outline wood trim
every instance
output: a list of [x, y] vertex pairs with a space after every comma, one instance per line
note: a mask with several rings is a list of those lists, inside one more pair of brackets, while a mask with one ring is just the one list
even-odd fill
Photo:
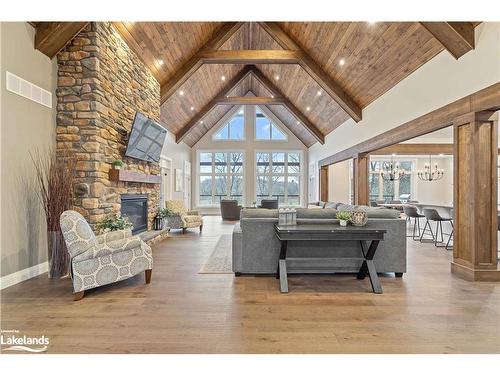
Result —
[[500, 109], [500, 83], [496, 83], [492, 85], [419, 117], [362, 142], [319, 161], [319, 166], [328, 165], [356, 157], [358, 153], [370, 153], [381, 148], [386, 147], [451, 126], [454, 120], [462, 115], [472, 112], [491, 110], [495, 111]]
[[180, 143], [189, 133], [214, 107], [218, 105], [219, 101], [226, 99], [226, 93], [232, 90], [236, 86], [252, 72], [252, 67], [246, 66], [230, 81], [226, 85], [220, 93], [208, 103], [181, 129], [177, 132], [176, 137], [176, 143]]
[[206, 64], [296, 64], [300, 62], [300, 55], [297, 51], [279, 50], [221, 50], [217, 51], [203, 51], [198, 53], [196, 57]]
[[83, 29], [90, 23], [88, 22], [37, 22], [36, 25], [34, 48], [43, 53], [51, 59], [69, 43]]
[[217, 100], [217, 104], [222, 105], [282, 105], [286, 103], [286, 99], [282, 97], [264, 97], [247, 96], [243, 97], [223, 97]]
[[362, 118], [362, 109], [342, 88], [339, 84], [328, 75], [290, 36], [285, 32], [281, 28], [276, 22], [260, 22], [259, 24], [280, 46], [286, 50], [297, 51], [298, 62], [303, 69], [331, 96], [333, 100], [337, 102], [341, 108], [349, 114], [354, 121], [359, 122]]
[[457, 59], [464, 55], [466, 53], [474, 49], [475, 45], [474, 25], [470, 22], [420, 22], [421, 25], [433, 35], [435, 39], [439, 41], [447, 51]]
[[252, 73], [257, 80], [275, 94], [275, 95], [284, 99], [284, 105], [310, 133], [320, 144], [324, 144], [324, 136], [318, 128], [292, 103], [288, 100], [274, 84], [268, 79], [264, 75], [257, 67], [251, 65]]
[[319, 200], [325, 202], [329, 201], [329, 171], [328, 166], [326, 166], [320, 168], [320, 176], [319, 190], [320, 188], [319, 195]]
[[394, 154], [405, 155], [436, 155], [438, 154], [453, 155], [453, 144], [420, 144], [401, 143], [383, 148], [370, 152], [370, 155], [390, 155]]
[[245, 22], [230, 22], [225, 24], [224, 24], [204, 46], [182, 66], [182, 68], [178, 71], [166, 82], [161, 83], [161, 97], [160, 104], [162, 104], [184, 83], [194, 74], [203, 63], [203, 61], [200, 55], [205, 51], [216, 50], [222, 46]]

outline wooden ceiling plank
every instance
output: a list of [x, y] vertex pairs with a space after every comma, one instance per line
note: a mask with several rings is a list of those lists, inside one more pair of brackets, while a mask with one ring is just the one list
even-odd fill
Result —
[[311, 134], [316, 140], [322, 144], [324, 144], [324, 136], [318, 128], [292, 103], [287, 99], [285, 97], [275, 85], [268, 79], [264, 75], [259, 69], [254, 66], [251, 69], [253, 75], [265, 86], [275, 93], [275, 95], [281, 97], [285, 98], [285, 102], [283, 104]]
[[79, 34], [81, 30], [87, 26], [89, 22], [36, 22], [36, 28], [34, 46], [36, 49], [43, 53], [51, 59], [69, 43], [75, 36]]
[[228, 97], [223, 96], [218, 99], [217, 104], [234, 105], [276, 105], [285, 103], [287, 99], [280, 97], [260, 97], [256, 96]]
[[342, 88], [339, 84], [335, 81], [296, 43], [285, 33], [277, 23], [265, 22], [260, 24], [276, 41], [281, 46], [287, 50], [297, 51], [300, 66], [340, 105], [357, 123], [362, 119], [362, 112], [361, 108]]
[[443, 46], [447, 50], [457, 59], [475, 48], [474, 29], [474, 25], [470, 22], [420, 22], [420, 24], [432, 34]]
[[252, 69], [251, 67], [244, 67], [232, 80], [228, 82], [226, 86], [221, 90], [219, 94], [208, 103], [182, 128], [177, 132], [176, 137], [176, 143], [180, 143], [199, 123], [214, 107], [218, 105], [218, 101], [226, 97], [226, 93], [230, 91], [236, 86], [243, 80], [251, 73]]
[[299, 55], [296, 51], [274, 50], [220, 50], [218, 51], [203, 51], [197, 54], [197, 57], [202, 60], [204, 64], [295, 64], [299, 63]]
[[206, 51], [217, 50], [242, 26], [243, 22], [231, 22], [223, 25], [215, 34], [210, 41], [207, 42], [201, 50], [187, 61], [180, 70], [175, 73], [169, 80], [161, 85], [161, 105], [184, 83], [189, 79], [192, 75], [203, 63], [199, 55], [200, 52]]

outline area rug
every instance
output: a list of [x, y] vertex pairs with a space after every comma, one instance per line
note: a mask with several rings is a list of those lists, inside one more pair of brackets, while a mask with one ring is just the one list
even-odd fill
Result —
[[199, 272], [201, 274], [232, 274], [232, 236], [228, 234], [224, 235], [221, 235], [212, 252], [208, 259]]

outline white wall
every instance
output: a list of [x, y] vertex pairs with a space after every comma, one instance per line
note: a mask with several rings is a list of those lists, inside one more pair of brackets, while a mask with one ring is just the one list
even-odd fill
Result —
[[[36, 188], [33, 165], [29, 152], [46, 151], [55, 146], [55, 108], [57, 101], [55, 94], [57, 71], [57, 63], [34, 49], [34, 28], [25, 22], [1, 22], [0, 27], [0, 61], [1, 143], [1, 276], [11, 275], [8, 283], [16, 283], [27, 277], [36, 276], [30, 269], [45, 269], [38, 264], [47, 264], [46, 222], [36, 195]], [[48, 108], [37, 103], [6, 90], [5, 82], [6, 70], [51, 92], [53, 108]]]
[[[443, 169], [445, 171], [443, 178], [437, 181], [423, 181], [416, 178], [415, 194], [412, 198], [422, 203], [442, 205], [453, 205], [453, 156], [447, 156], [445, 157], [432, 157], [432, 168], [436, 162], [439, 169]], [[424, 165], [429, 162], [427, 158], [418, 158], [416, 161], [416, 170], [424, 170]]]
[[328, 176], [329, 182], [328, 192], [329, 196], [329, 201], [349, 203], [350, 183], [350, 164], [349, 160], [329, 166]]
[[[305, 145], [287, 129], [285, 125], [270, 112], [265, 107], [261, 108], [268, 118], [280, 127], [281, 130], [287, 134], [287, 141], [260, 141], [255, 140], [255, 105], [245, 106], [245, 141], [214, 141], [212, 137], [221, 127], [230, 120], [234, 113], [230, 113], [224, 117], [206, 134], [193, 146], [192, 151], [192, 174], [193, 195], [192, 203], [194, 208], [197, 203], [197, 185], [198, 179], [197, 172], [197, 152], [203, 150], [213, 151], [218, 150], [244, 151], [245, 199], [245, 205], [251, 205], [254, 199], [255, 193], [255, 151], [279, 151], [296, 150], [303, 151], [302, 169], [303, 177], [301, 183], [301, 201], [302, 205], [307, 205], [307, 149]], [[202, 211], [207, 213], [218, 212], [220, 209], [203, 209]]]
[[456, 61], [447, 51], [443, 51], [410, 75], [368, 106], [363, 109], [363, 120], [356, 124], [352, 119], [347, 121], [327, 136], [324, 145], [317, 143], [309, 149], [309, 160], [315, 162], [352, 146], [447, 104], [500, 81], [500, 23], [487, 22], [481, 24], [475, 29], [476, 41], [476, 48], [463, 56]]
[[[172, 160], [172, 180], [174, 175], [174, 169], [180, 169], [183, 174], [184, 168], [184, 161], [191, 161], [191, 148], [183, 142], [177, 144], [175, 140], [175, 136], [170, 132], [168, 132], [162, 149], [161, 156], [166, 157]], [[178, 200], [182, 200], [184, 192], [183, 191], [179, 192], [175, 191], [174, 181], [172, 181], [172, 199]], [[183, 190], [185, 188], [183, 185]]]

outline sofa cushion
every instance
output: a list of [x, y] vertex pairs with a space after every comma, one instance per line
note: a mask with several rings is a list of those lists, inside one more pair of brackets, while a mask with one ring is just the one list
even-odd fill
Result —
[[320, 210], [316, 209], [301, 208], [297, 208], [296, 210], [297, 214], [297, 218], [304, 219], [335, 219], [337, 211], [337, 210], [330, 208], [325, 208]]
[[245, 208], [241, 210], [240, 215], [240, 219], [249, 218], [278, 218], [278, 210], [276, 209], [251, 208], [250, 208]]
[[338, 209], [338, 205], [339, 206], [343, 204], [340, 202], [326, 202], [325, 206], [323, 207], [325, 208]]
[[338, 211], [347, 211], [362, 210], [366, 212], [368, 218], [392, 219], [396, 219], [400, 217], [400, 212], [396, 210], [380, 207], [370, 207], [362, 205], [354, 205], [342, 204], [338, 206]]

